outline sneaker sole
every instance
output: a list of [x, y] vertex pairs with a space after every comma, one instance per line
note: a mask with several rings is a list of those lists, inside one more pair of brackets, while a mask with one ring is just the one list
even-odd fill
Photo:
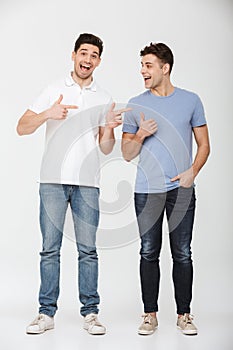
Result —
[[26, 334], [41, 334], [48, 330], [50, 330], [54, 329], [54, 326], [50, 326], [48, 327], [44, 330], [32, 331], [28, 330], [27, 329]]
[[106, 334], [106, 330], [102, 331], [93, 331], [93, 332], [88, 330], [88, 327], [85, 327], [84, 325], [83, 329], [85, 329], [89, 334], [94, 335], [102, 335]]
[[194, 330], [185, 330], [187, 331], [183, 330], [182, 331], [182, 327], [181, 329], [178, 325], [177, 327], [183, 334], [188, 335], [197, 335], [198, 333], [198, 331]]
[[138, 330], [138, 334], [141, 335], [150, 335], [154, 333], [158, 327], [157, 326], [154, 330], [150, 331], [148, 331]]

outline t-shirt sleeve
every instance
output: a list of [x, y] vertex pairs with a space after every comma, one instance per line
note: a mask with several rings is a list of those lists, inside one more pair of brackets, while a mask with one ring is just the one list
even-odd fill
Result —
[[129, 133], [136, 134], [137, 130], [138, 130], [138, 126], [137, 121], [135, 117], [135, 113], [134, 112], [133, 107], [130, 103], [126, 106], [132, 108], [132, 110], [131, 111], [125, 112], [124, 116], [124, 120], [123, 124], [122, 131], [123, 132]]
[[52, 104], [50, 100], [49, 88], [48, 87], [44, 89], [39, 95], [28, 107], [28, 109], [38, 114], [42, 112], [52, 106], [50, 105]]
[[195, 96], [197, 97], [195, 106], [192, 117], [191, 122], [192, 127], [196, 127], [204, 125], [207, 123], [206, 121], [204, 108], [200, 98], [198, 97], [200, 96]]

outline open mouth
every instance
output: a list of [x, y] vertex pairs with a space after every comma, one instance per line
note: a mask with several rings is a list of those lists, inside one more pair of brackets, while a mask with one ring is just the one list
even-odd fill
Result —
[[80, 64], [80, 66], [81, 70], [85, 72], [90, 70], [91, 66], [90, 65]]
[[144, 81], [146, 82], [150, 80], [152, 78], [150, 77], [144, 77]]

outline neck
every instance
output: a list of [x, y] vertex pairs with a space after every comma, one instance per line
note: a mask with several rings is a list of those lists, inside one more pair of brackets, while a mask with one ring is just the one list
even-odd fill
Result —
[[150, 89], [151, 92], [157, 96], [168, 96], [174, 92], [174, 87], [171, 83], [170, 81], [162, 85], [158, 86], [155, 87]]
[[71, 74], [72, 77], [75, 82], [82, 88], [86, 86], [89, 86], [91, 83], [93, 79], [92, 75], [84, 79], [83, 79], [76, 75], [74, 71]]

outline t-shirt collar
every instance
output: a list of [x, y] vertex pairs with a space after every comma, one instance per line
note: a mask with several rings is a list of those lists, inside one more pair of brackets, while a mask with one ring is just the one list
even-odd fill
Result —
[[[70, 87], [74, 85], [78, 85], [79, 86], [74, 80], [71, 75], [71, 73], [65, 78], [65, 82], [66, 86]], [[96, 83], [94, 79], [93, 79], [90, 85], [84, 87], [83, 89], [89, 90], [95, 92], [96, 92]]]

